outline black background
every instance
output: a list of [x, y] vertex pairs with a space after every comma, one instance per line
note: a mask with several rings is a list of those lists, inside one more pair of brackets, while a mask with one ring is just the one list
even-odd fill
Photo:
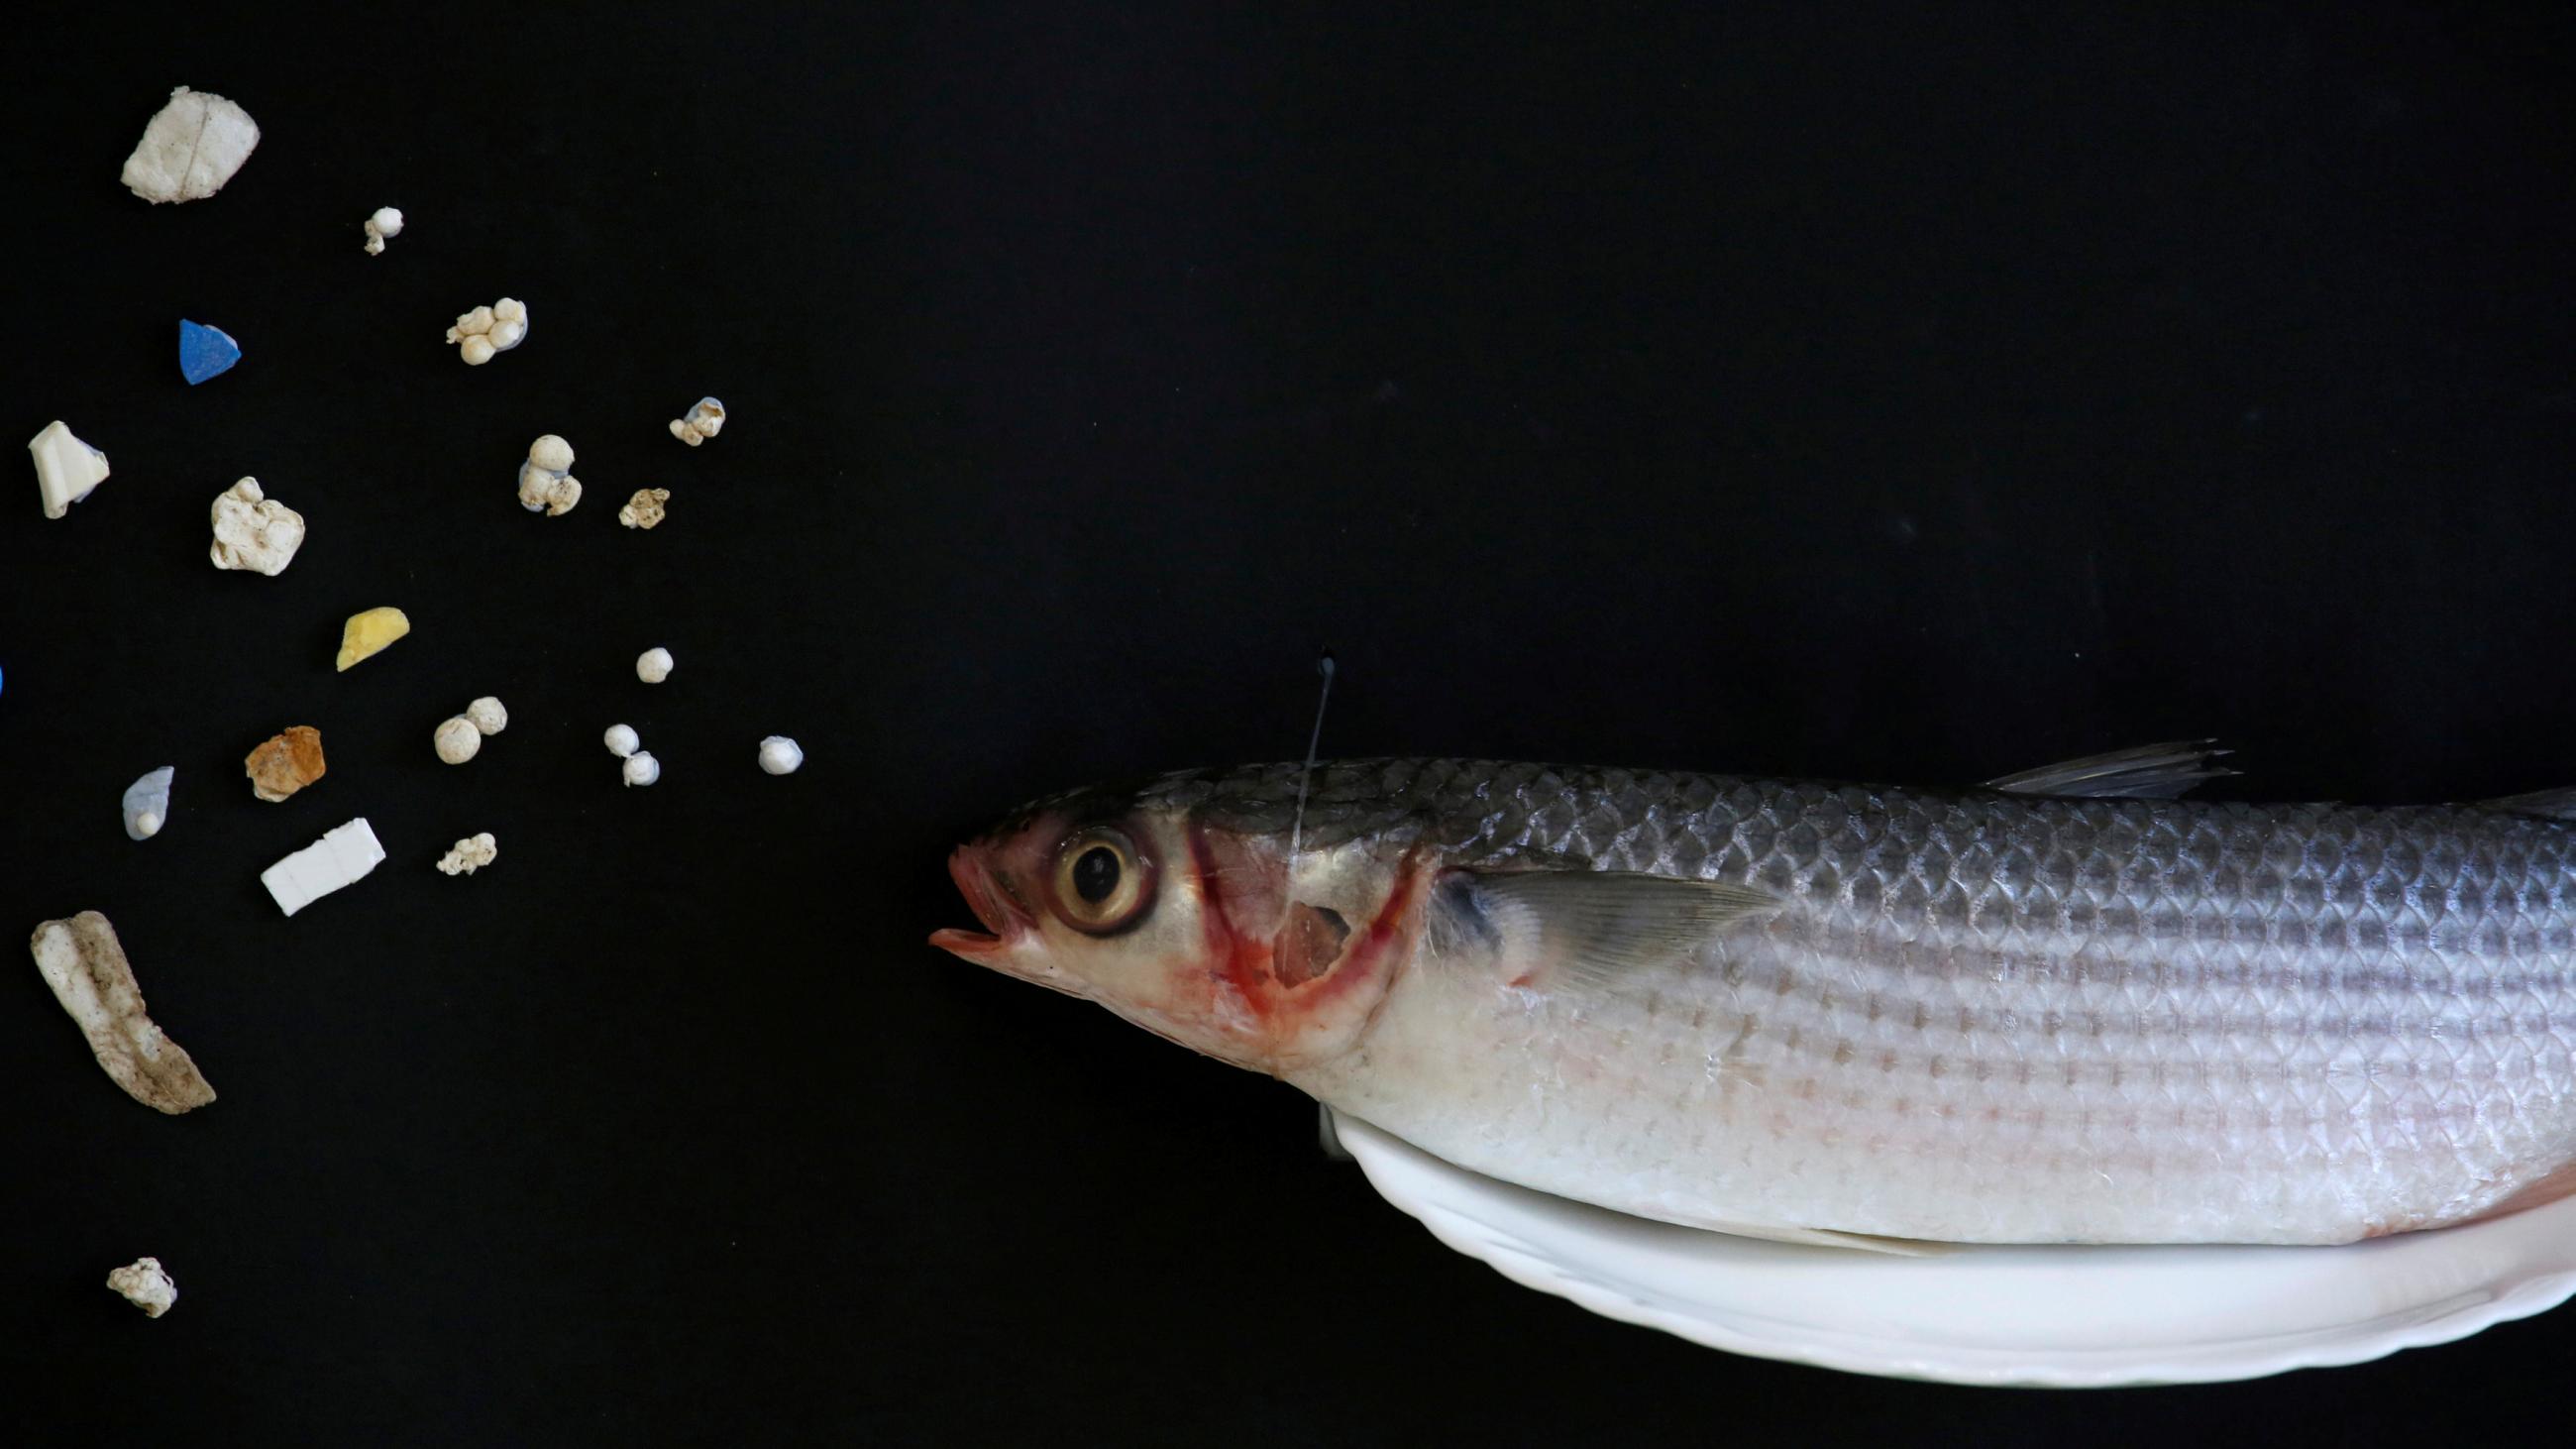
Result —
[[[2177, 734], [2225, 735], [2256, 794], [2420, 801], [2574, 781], [2568, 24], [2353, 7], [2316, 22], [2240, 6], [1956, 15], [1586, 4], [1542, 20], [1383, 4], [1337, 13], [944, 4], [915, 11], [615, 7], [488, 18], [378, 4], [306, 20], [113, 8], [15, 23], [6, 118], [7, 404], [19, 437], [60, 416], [113, 459], [114, 477], [62, 522], [44, 522], [22, 470], [0, 515], [0, 924], [105, 910], [152, 1001], [223, 1099], [173, 1120], [124, 1099], [26, 965], [0, 995], [0, 1345], [16, 1442], [795, 1443], [890, 1440], [2048, 1442], [2064, 1436], [2481, 1443], [2564, 1432], [2568, 1311], [2379, 1364], [2244, 1386], [2069, 1395], [1898, 1385], [1730, 1357], [1588, 1316], [1451, 1254], [1315, 1149], [1304, 1099], [925, 948], [927, 930], [968, 920], [940, 868], [947, 845], [1024, 796], [1099, 776], [1296, 754], [1324, 647], [1342, 661], [1325, 747], [1946, 782]], [[145, 120], [177, 83], [242, 100], [265, 139], [219, 198], [149, 208], [114, 180]], [[277, 580], [208, 568], [206, 505], [245, 473], [310, 520], [305, 551]], [[270, 860], [363, 813], [392, 853], [372, 878], [285, 921], [256, 882]], [[331, 773], [285, 805], [254, 803], [236, 762], [289, 723], [321, 727]], [[516, 509], [514, 465], [544, 431], [573, 441], [588, 499], [561, 520]], [[508, 293], [532, 306], [528, 346], [471, 370], [438, 340], [454, 314]], [[432, 757], [432, 726], [486, 692], [514, 722], [461, 770]], [[170, 828], [137, 846], [116, 825], [124, 784], [160, 763], [179, 767]], [[345, 614], [402, 605], [414, 636], [343, 676], [330, 663]], [[173, 360], [180, 315], [235, 332], [246, 361], [191, 390]], [[179, 1306], [148, 1323], [98, 1284], [140, 1252], [173, 1268]], [[598, 734], [623, 719], [665, 763], [656, 789], [624, 791]], [[734, 410], [719, 441], [688, 451], [662, 425], [708, 391]], [[498, 834], [497, 867], [449, 880], [431, 862], [474, 830]], [[616, 505], [642, 485], [674, 490], [660, 531], [620, 530]], [[806, 770], [771, 780], [752, 761], [764, 733], [802, 739]], [[358, 222], [386, 203], [411, 220], [384, 258], [363, 256]], [[658, 642], [679, 672], [647, 689], [630, 661]]]

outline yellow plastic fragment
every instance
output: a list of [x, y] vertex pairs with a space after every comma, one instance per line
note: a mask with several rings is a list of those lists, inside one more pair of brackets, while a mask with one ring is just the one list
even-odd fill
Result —
[[343, 639], [338, 652], [336, 668], [344, 672], [357, 662], [372, 656], [408, 634], [411, 626], [407, 616], [399, 608], [383, 606], [366, 610], [351, 616], [344, 625]]

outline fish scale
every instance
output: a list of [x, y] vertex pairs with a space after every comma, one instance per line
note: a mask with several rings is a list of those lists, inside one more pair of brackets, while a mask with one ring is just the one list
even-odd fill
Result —
[[[1511, 1180], [1665, 1217], [1965, 1241], [2331, 1241], [2470, 1217], [2498, 1206], [2575, 1157], [2574, 829], [2477, 806], [2379, 808], [2028, 797], [1465, 761], [1367, 761], [1317, 768], [1304, 814], [1310, 846], [1432, 844], [1442, 865], [1474, 870], [1575, 867], [1759, 886], [1787, 901], [1778, 915], [1604, 993], [1496, 992], [1490, 982], [1419, 959], [1395, 982], [1359, 1048], [1292, 1081], [1452, 1160]], [[1142, 798], [1233, 831], [1282, 829], [1300, 770], [1283, 765], [1166, 777]]]

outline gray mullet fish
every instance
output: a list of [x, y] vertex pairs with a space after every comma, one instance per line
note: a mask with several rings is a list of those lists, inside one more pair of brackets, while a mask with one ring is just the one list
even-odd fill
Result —
[[2330, 1243], [2478, 1220], [2576, 1191], [2576, 790], [2429, 808], [2193, 803], [2170, 798], [2222, 771], [2201, 745], [2125, 751], [1949, 791], [1454, 760], [1357, 761], [1316, 766], [1298, 818], [1299, 764], [1171, 774], [1136, 789], [1076, 791], [1032, 805], [951, 857], [951, 871], [985, 931], [941, 931], [932, 942], [968, 960], [1093, 1001], [1171, 1040], [1283, 1080], [1463, 1168], [1648, 1218], [1794, 1241], [1886, 1247], [1925, 1243]]

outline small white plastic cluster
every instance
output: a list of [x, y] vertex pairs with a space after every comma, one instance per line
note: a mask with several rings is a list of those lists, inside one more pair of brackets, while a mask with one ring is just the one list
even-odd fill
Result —
[[524, 303], [505, 296], [491, 306], [480, 306], [458, 317], [455, 326], [448, 329], [445, 340], [452, 345], [459, 345], [461, 358], [467, 365], [478, 366], [488, 362], [496, 353], [513, 349], [525, 339], [529, 327], [528, 309]]
[[660, 767], [654, 755], [640, 749], [640, 738], [633, 728], [622, 723], [611, 726], [604, 734], [603, 741], [609, 752], [623, 760], [622, 775], [625, 786], [649, 786], [657, 782], [660, 776]]
[[[402, 231], [404, 224], [403, 213], [394, 207], [383, 207], [373, 213], [364, 224], [367, 240], [364, 248], [368, 255], [381, 255], [385, 249], [385, 242]], [[460, 326], [468, 319], [460, 317]]]
[[692, 447], [696, 447], [719, 434], [726, 420], [726, 410], [719, 400], [710, 396], [701, 399], [690, 407], [683, 418], [670, 421], [669, 430], [673, 436]]
[[583, 486], [568, 472], [574, 461], [574, 451], [564, 438], [550, 434], [536, 438], [518, 472], [518, 499], [525, 510], [559, 516], [572, 510], [580, 500]]
[[177, 1296], [175, 1282], [156, 1258], [145, 1256], [129, 1265], [112, 1270], [106, 1280], [106, 1286], [119, 1294], [151, 1318], [159, 1318], [174, 1304]]
[[636, 491], [618, 513], [618, 521], [627, 528], [654, 529], [665, 518], [667, 501], [671, 495], [669, 489], [643, 489]]
[[471, 874], [481, 867], [491, 865], [497, 857], [496, 837], [488, 831], [467, 838], [459, 839], [437, 864], [439, 871], [450, 875]]
[[802, 765], [804, 758], [803, 750], [794, 739], [782, 736], [768, 736], [761, 741], [758, 756], [759, 765], [763, 771], [774, 776], [781, 776], [792, 773]]
[[668, 649], [657, 647], [647, 651], [638, 657], [636, 664], [636, 674], [641, 681], [650, 684], [659, 684], [668, 678], [675, 668], [674, 658]]
[[506, 709], [496, 697], [482, 697], [473, 701], [464, 712], [441, 723], [434, 733], [434, 747], [439, 758], [446, 763], [461, 764], [473, 759], [479, 751], [481, 737], [501, 733], [506, 728], [508, 717]]

